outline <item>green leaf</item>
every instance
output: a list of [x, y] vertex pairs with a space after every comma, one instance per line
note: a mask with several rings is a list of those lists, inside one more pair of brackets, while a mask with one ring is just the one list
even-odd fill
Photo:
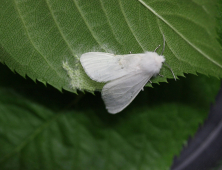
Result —
[[12, 73], [4, 66], [0, 64], [0, 72], [5, 74], [0, 75], [0, 164], [1, 170], [37, 169], [52, 170], [82, 170], [89, 169], [93, 170], [134, 169], [145, 169], [160, 170], [169, 168], [175, 154], [179, 154], [182, 145], [186, 143], [188, 136], [193, 135], [203, 121], [207, 116], [210, 104], [214, 99], [215, 94], [220, 86], [220, 81], [214, 78], [209, 78], [205, 76], [193, 76], [189, 75], [177, 82], [170, 80], [170, 83], [164, 83], [160, 86], [156, 84], [154, 88], [145, 88], [144, 92], [139, 94], [129, 107], [122, 112], [114, 116], [107, 113], [100, 96], [96, 92], [95, 96], [88, 93], [84, 95], [77, 95], [67, 92], [61, 93], [50, 86], [46, 88], [40, 83], [35, 84], [29, 79], [25, 80], [17, 75]]
[[[166, 41], [166, 47], [164, 53], [167, 62], [172, 68], [174, 72], [177, 76], [183, 76], [184, 73], [190, 73], [195, 74], [197, 72], [218, 77], [222, 77], [222, 66], [221, 47], [217, 41], [215, 14], [216, 4], [216, 0], [200, 1], [154, 0], [96, 0], [92, 1], [70, 0], [63, 1], [59, 0], [40, 0], [36, 1], [28, 0], [2, 0], [0, 3], [0, 61], [5, 64], [12, 70], [17, 72], [24, 77], [27, 75], [35, 81], [36, 79], [45, 84], [48, 83], [61, 91], [62, 88], [76, 93], [76, 89], [91, 91], [102, 88], [103, 84], [92, 81], [85, 73], [79, 62], [79, 58], [83, 53], [93, 51], [103, 51], [118, 54], [141, 53], [145, 51], [153, 51], [158, 45], [163, 43], [162, 36], [164, 34]], [[162, 82], [169, 78], [173, 77], [170, 71], [166, 66], [161, 71], [164, 77], [156, 77], [152, 82]]]

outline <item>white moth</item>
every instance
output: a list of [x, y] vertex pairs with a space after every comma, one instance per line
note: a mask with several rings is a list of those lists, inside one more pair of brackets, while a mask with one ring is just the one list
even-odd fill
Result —
[[157, 75], [160, 71], [162, 64], [165, 60], [163, 54], [159, 55], [155, 52], [159, 46], [152, 52], [148, 52], [136, 54], [116, 55], [108, 53], [98, 52], [90, 52], [82, 54], [80, 58], [80, 61], [87, 75], [93, 80], [99, 82], [104, 82], [106, 83], [103, 88], [101, 93], [107, 109], [109, 113], [115, 114], [121, 111], [128, 106], [143, 88], [146, 84], [152, 77]]

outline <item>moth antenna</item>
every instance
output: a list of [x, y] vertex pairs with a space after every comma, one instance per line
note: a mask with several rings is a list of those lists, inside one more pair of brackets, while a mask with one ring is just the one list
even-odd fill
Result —
[[156, 48], [154, 51], [155, 53], [156, 51], [160, 46], [160, 45], [157, 47]]
[[161, 54], [162, 56], [165, 48], [165, 38], [163, 33], [163, 49]]
[[176, 82], [176, 78], [173, 71], [169, 65], [165, 62], [163, 63], [168, 66], [168, 67], [171, 71]]

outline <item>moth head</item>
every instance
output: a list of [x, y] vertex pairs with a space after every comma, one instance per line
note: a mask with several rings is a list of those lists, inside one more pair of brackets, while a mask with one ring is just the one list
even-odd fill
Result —
[[142, 59], [140, 64], [141, 68], [145, 73], [154, 75], [158, 74], [162, 66], [162, 64], [165, 60], [164, 56], [160, 56], [155, 52], [146, 52]]
[[156, 53], [154, 53], [154, 58], [157, 63], [164, 63], [165, 61], [165, 59], [163, 55], [159, 55]]

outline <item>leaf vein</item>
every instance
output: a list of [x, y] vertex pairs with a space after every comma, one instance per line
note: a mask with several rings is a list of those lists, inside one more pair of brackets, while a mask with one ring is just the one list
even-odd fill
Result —
[[111, 24], [109, 19], [108, 18], [107, 13], [101, 0], [99, 0], [101, 4], [102, 9], [106, 17], [108, 23], [112, 31], [113, 36], [114, 36], [116, 41], [121, 45], [123, 45], [118, 41], [113, 29], [112, 24]]
[[74, 55], [73, 51], [70, 45], [62, 31], [59, 25], [57, 20], [56, 19], [51, 6], [50, 5], [48, 0], [46, 0], [46, 4], [47, 4], [49, 10], [52, 17], [59, 32], [65, 42], [73, 55]]
[[145, 50], [142, 46], [142, 45], [139, 41], [135, 34], [134, 35], [134, 30], [133, 32], [132, 27], [126, 18], [126, 15], [123, 9], [121, 2], [118, 0], [120, 7], [121, 11], [123, 14], [125, 20], [128, 26], [128, 27], [130, 30], [135, 39], [143, 50], [144, 52]]
[[98, 39], [97, 40], [96, 36], [93, 31], [91, 27], [88, 23], [87, 20], [86, 20], [84, 15], [83, 14], [83, 13], [80, 8], [76, 1], [77, 0], [73, 0], [74, 3], [78, 11], [82, 17], [83, 20], [89, 30], [93, 37], [96, 41], [102, 48], [102, 49], [106, 50], [105, 49]]
[[137, 0], [141, 3], [149, 10], [160, 19], [165, 23], [171, 28], [182, 38], [190, 45], [195, 49], [206, 58], [213, 63], [222, 68], [222, 65], [221, 65], [217, 62], [211, 58], [205, 53], [200, 49], [194, 45], [194, 44], [189, 41], [188, 40], [188, 39], [181, 34], [177, 29], [161, 16], [153, 9], [149, 6], [142, 0]]
[[62, 78], [55, 68], [54, 68], [46, 58], [46, 56], [45, 58], [43, 54], [41, 54], [41, 53], [36, 47], [31, 38], [29, 34], [26, 26], [22, 16], [17, 5], [16, 1], [14, 1], [15, 6], [19, 16], [21, 20], [24, 27], [25, 31], [27, 34], [28, 38], [30, 41], [30, 42], [33, 46], [36, 51], [41, 55], [39, 56], [43, 56], [42, 57], [50, 67], [51, 69], [55, 71], [58, 76]]

